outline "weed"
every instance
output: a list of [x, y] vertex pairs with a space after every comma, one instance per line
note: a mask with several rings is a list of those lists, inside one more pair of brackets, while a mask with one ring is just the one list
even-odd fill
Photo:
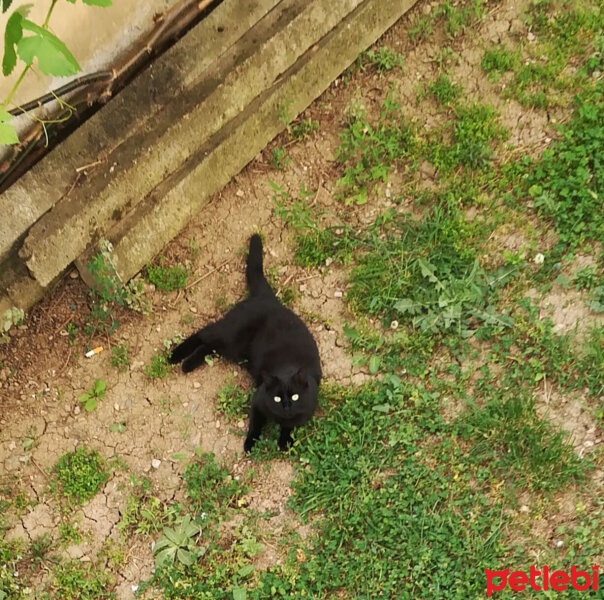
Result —
[[80, 446], [75, 451], [62, 455], [53, 467], [54, 477], [50, 487], [59, 492], [72, 504], [81, 504], [95, 495], [109, 478], [109, 474], [106, 470], [104, 461], [97, 451]]
[[52, 589], [55, 597], [64, 600], [108, 600], [115, 597], [112, 591], [115, 582], [107, 570], [99, 566], [74, 560], [60, 564], [52, 571]]
[[363, 204], [367, 202], [371, 184], [379, 181], [386, 182], [389, 173], [400, 160], [411, 157], [416, 147], [416, 140], [414, 127], [400, 116], [394, 115], [388, 106], [389, 117], [371, 125], [364, 117], [353, 120], [340, 135], [340, 144], [336, 152], [336, 158], [344, 167], [344, 173], [338, 182], [347, 204]]
[[375, 50], [370, 50], [361, 54], [360, 60], [361, 66], [370, 65], [376, 70], [378, 74], [383, 74], [397, 68], [402, 68], [404, 63], [404, 59], [402, 55], [385, 46], [381, 46]]
[[308, 138], [314, 135], [319, 129], [319, 122], [315, 120], [309, 119], [292, 124], [289, 128], [289, 132], [291, 139], [296, 140], [303, 140]]
[[129, 352], [129, 348], [128, 344], [119, 344], [112, 347], [111, 352], [111, 359], [110, 361], [111, 365], [117, 368], [121, 371], [126, 371], [130, 364]]
[[75, 544], [79, 543], [81, 541], [82, 537], [76, 526], [69, 522], [63, 522], [58, 526], [59, 537], [61, 541], [64, 545]]
[[190, 464], [186, 469], [183, 478], [186, 484], [188, 497], [196, 513], [205, 513], [210, 518], [216, 518], [217, 511], [222, 511], [237, 501], [247, 490], [245, 485], [240, 481], [232, 477], [226, 467], [217, 464], [213, 454], [201, 454], [196, 461]]
[[148, 378], [166, 378], [174, 368], [167, 360], [167, 351], [163, 350], [160, 350], [152, 356], [150, 365], [145, 366], [144, 371]]
[[40, 563], [45, 561], [53, 545], [52, 539], [49, 533], [45, 533], [32, 539], [30, 547], [30, 551], [32, 562], [35, 564]]
[[111, 259], [112, 244], [104, 239], [99, 245], [101, 251], [93, 257], [91, 262], [87, 266], [89, 272], [94, 281], [90, 293], [92, 301], [92, 308], [90, 321], [86, 328], [87, 334], [91, 335], [100, 330], [105, 329], [110, 335], [120, 325], [114, 314], [115, 307], [126, 307], [146, 315], [150, 308], [149, 301], [145, 298], [141, 281], [133, 280], [126, 284], [123, 283]]
[[527, 169], [526, 183], [519, 191], [529, 195], [533, 200], [539, 214], [552, 220], [563, 244], [575, 247], [589, 240], [604, 242], [604, 213], [601, 201], [604, 179], [604, 167], [599, 158], [604, 152], [604, 83], [600, 82], [592, 92], [587, 91], [577, 98], [577, 108], [571, 121], [560, 129], [561, 138], [543, 153], [542, 157]]
[[177, 561], [183, 565], [188, 566], [192, 565], [205, 552], [205, 548], [197, 546], [197, 541], [201, 533], [201, 528], [199, 524], [192, 521], [190, 515], [186, 515], [179, 519], [173, 528], [166, 527], [160, 537], [155, 544], [153, 551], [155, 558], [157, 567], [164, 567], [172, 564]]
[[498, 75], [505, 72], [515, 70], [519, 63], [520, 58], [517, 52], [511, 51], [502, 45], [499, 45], [485, 50], [481, 63], [482, 69], [490, 75], [493, 74]]
[[107, 386], [105, 380], [95, 379], [93, 386], [89, 391], [85, 392], [78, 397], [78, 402], [84, 405], [85, 410], [88, 412], [92, 411], [96, 409], [99, 401], [104, 400]]
[[79, 330], [79, 329], [74, 323], [70, 322], [69, 322], [66, 327], [66, 331], [68, 335], [69, 339], [69, 345], [73, 347], [76, 343], [76, 337]]
[[158, 265], [151, 265], [146, 268], [147, 276], [147, 280], [159, 290], [168, 292], [177, 290], [182, 288], [186, 285], [189, 273], [185, 267], [178, 265], [164, 266], [165, 258], [160, 256]]
[[250, 393], [243, 390], [239, 387], [235, 385], [225, 385], [218, 391], [217, 400], [217, 406], [218, 410], [230, 419], [239, 419], [246, 416], [250, 398]]
[[436, 168], [445, 172], [449, 172], [460, 166], [464, 166], [470, 169], [483, 169], [488, 166], [493, 156], [493, 144], [505, 138], [507, 132], [497, 123], [497, 114], [493, 108], [481, 105], [474, 105], [470, 106], [459, 106], [455, 108], [457, 120], [453, 123], [451, 144], [447, 146], [439, 141], [428, 142], [427, 155]]
[[22, 549], [19, 543], [12, 541], [7, 541], [0, 537], [0, 599], [5, 600], [22, 600], [29, 596], [27, 586], [23, 579], [20, 566], [22, 559]]
[[428, 88], [428, 92], [435, 97], [438, 102], [444, 105], [452, 103], [460, 94], [462, 90], [462, 86], [452, 83], [448, 76], [441, 73], [438, 77]]
[[291, 160], [287, 154], [286, 149], [281, 147], [276, 147], [271, 150], [271, 154], [269, 159], [269, 163], [272, 167], [276, 169], [283, 170], [290, 164]]
[[580, 374], [581, 384], [587, 391], [592, 396], [596, 398], [601, 397], [604, 393], [604, 326], [593, 327], [583, 345], [582, 351], [577, 369]]

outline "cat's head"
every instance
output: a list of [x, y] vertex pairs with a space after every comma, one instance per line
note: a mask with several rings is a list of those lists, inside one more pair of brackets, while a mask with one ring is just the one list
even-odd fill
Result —
[[276, 373], [262, 372], [264, 405], [270, 413], [277, 419], [296, 419], [300, 417], [310, 417], [317, 404], [318, 386], [316, 379], [309, 374], [304, 368], [293, 371]]

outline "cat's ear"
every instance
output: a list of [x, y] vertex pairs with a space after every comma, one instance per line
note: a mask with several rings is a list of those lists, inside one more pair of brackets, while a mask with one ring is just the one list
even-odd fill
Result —
[[295, 384], [300, 387], [306, 387], [308, 384], [308, 376], [305, 368], [300, 368], [294, 375], [292, 379]]
[[272, 387], [275, 383], [277, 378], [265, 370], [262, 370], [260, 374], [262, 381], [265, 385], [267, 387]]

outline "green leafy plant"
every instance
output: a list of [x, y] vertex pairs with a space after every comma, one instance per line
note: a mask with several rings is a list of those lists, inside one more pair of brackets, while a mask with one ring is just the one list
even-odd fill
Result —
[[162, 255], [159, 259], [159, 265], [152, 265], [147, 267], [147, 280], [154, 285], [158, 289], [164, 291], [174, 291], [182, 288], [186, 285], [189, 273], [185, 267], [178, 265], [164, 266], [165, 259]]
[[[6, 98], [0, 104], [0, 144], [15, 144], [19, 142], [15, 129], [9, 122], [13, 117], [6, 111], [25, 76], [35, 63], [40, 72], [54, 76], [68, 76], [76, 74], [81, 68], [74, 56], [60, 39], [50, 31], [49, 21], [58, 0], [52, 0], [42, 25], [38, 25], [27, 18], [31, 7], [30, 3], [23, 5], [14, 10], [6, 22], [4, 37], [4, 54], [2, 64], [2, 71], [5, 76], [10, 75], [16, 66], [18, 57], [25, 65]], [[111, 6], [111, 0], [82, 0], [85, 4], [96, 6]], [[13, 2], [6, 1], [2, 3], [2, 13], [7, 12]], [[74, 4], [76, 0], [67, 0]], [[58, 97], [60, 103], [64, 104]]]
[[93, 497], [106, 482], [109, 476], [103, 459], [97, 451], [80, 446], [73, 452], [67, 453], [61, 456], [54, 466], [54, 480], [51, 485], [53, 489], [61, 492], [70, 503], [81, 504]]
[[7, 332], [14, 326], [18, 326], [22, 324], [24, 319], [25, 314], [23, 310], [16, 307], [12, 307], [4, 312], [2, 316], [2, 328], [0, 331], [0, 342], [6, 343], [9, 339]]
[[383, 74], [396, 68], [402, 68], [404, 63], [404, 59], [402, 55], [385, 46], [381, 46], [374, 50], [370, 50], [361, 54], [360, 61], [362, 66], [371, 65], [379, 74]]
[[462, 86], [453, 83], [446, 74], [441, 73], [435, 81], [427, 87], [427, 91], [440, 103], [444, 105], [449, 104], [458, 98], [462, 90]]
[[117, 306], [128, 308], [146, 315], [150, 308], [150, 302], [145, 296], [141, 280], [133, 280], [124, 285], [111, 259], [112, 244], [106, 240], [102, 240], [99, 245], [101, 251], [93, 257], [91, 262], [87, 266], [88, 270], [94, 281], [93, 285], [90, 291], [92, 301], [91, 322], [87, 328], [87, 332], [91, 335], [99, 329], [105, 328], [109, 334], [114, 332], [120, 325], [114, 314], [114, 310]]
[[200, 454], [195, 462], [191, 463], [185, 470], [183, 477], [187, 487], [187, 494], [196, 512], [202, 512], [213, 518], [217, 512], [223, 510], [234, 502], [245, 493], [246, 487], [241, 481], [233, 478], [225, 466], [216, 464], [214, 454]]
[[127, 370], [130, 364], [129, 351], [128, 344], [119, 344], [112, 347], [111, 354], [111, 359], [110, 361], [111, 365], [117, 368], [122, 371]]
[[107, 385], [105, 381], [100, 379], [95, 379], [92, 388], [78, 397], [78, 402], [84, 405], [85, 411], [90, 412], [96, 409], [99, 401], [103, 400], [105, 396]]
[[272, 167], [276, 169], [283, 170], [288, 166], [291, 161], [289, 157], [285, 148], [280, 147], [276, 147], [271, 150], [269, 162]]
[[167, 351], [161, 350], [152, 356], [150, 365], [145, 366], [144, 373], [150, 378], [157, 378], [162, 379], [167, 377], [173, 369], [173, 365], [170, 364], [167, 359]]
[[115, 582], [108, 570], [97, 565], [74, 560], [61, 563], [54, 568], [51, 576], [53, 592], [56, 598], [67, 600], [110, 600], [115, 597], [112, 589]]
[[204, 548], [197, 546], [197, 541], [201, 533], [201, 526], [191, 520], [191, 515], [186, 515], [175, 524], [174, 528], [168, 527], [164, 528], [163, 533], [155, 544], [153, 551], [155, 558], [157, 567], [161, 567], [178, 562], [187, 566], [192, 565], [205, 552]]
[[231, 419], [240, 418], [245, 416], [247, 407], [250, 399], [250, 393], [243, 390], [239, 387], [235, 385], [225, 385], [218, 391], [217, 400], [217, 409]]
[[289, 130], [290, 137], [294, 140], [301, 140], [309, 138], [317, 132], [319, 128], [319, 122], [310, 118], [290, 125]]

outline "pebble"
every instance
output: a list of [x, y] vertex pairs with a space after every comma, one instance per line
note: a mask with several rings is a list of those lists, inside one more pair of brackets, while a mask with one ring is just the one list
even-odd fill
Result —
[[116, 403], [114, 403], [114, 409], [115, 411], [119, 411], [120, 409], [119, 405], [116, 401]]
[[340, 290], [336, 290], [334, 293], [334, 297], [339, 298], [343, 297], [343, 292]]
[[80, 407], [76, 405], [74, 408], [73, 413], [74, 411], [74, 415], [79, 415], [81, 411]]
[[329, 257], [325, 260], [325, 264], [328, 268], [333, 262], [333, 258]]
[[9, 445], [9, 450], [11, 450], [11, 451], [16, 449], [16, 443], [13, 441], [11, 441]]
[[76, 270], [72, 270], [70, 273], [70, 278], [72, 279], [76, 279], [78, 276], [78, 272]]
[[242, 189], [238, 190], [237, 189], [236, 196], [242, 198], [246, 195], [245, 194]]
[[132, 402], [130, 398], [127, 398], [125, 401], [125, 408], [130, 408], [132, 404]]
[[527, 40], [528, 38], [529, 42], [531, 42], [535, 41], [536, 37], [532, 32], [528, 32], [527, 36]]
[[159, 468], [161, 464], [161, 460], [157, 459], [152, 459], [151, 464], [152, 468], [157, 469]]
[[218, 419], [215, 424], [217, 430], [218, 429], [220, 428], [220, 422]]
[[195, 389], [199, 389], [201, 386], [202, 385], [198, 382], [194, 382], [193, 385], [193, 386]]
[[520, 512], [524, 513], [528, 513], [529, 511], [529, 507], [526, 505], [522, 505], [520, 508]]
[[557, 548], [561, 548], [563, 546], [563, 542], [562, 540], [558, 540], [557, 542], [556, 540], [556, 546]]
[[245, 426], [245, 425], [244, 421], [240, 420], [239, 422], [238, 420], [237, 426], [239, 429], [243, 429]]
[[305, 284], [301, 284], [299, 287], [299, 291], [302, 292], [308, 291], [307, 290], [307, 286]]

